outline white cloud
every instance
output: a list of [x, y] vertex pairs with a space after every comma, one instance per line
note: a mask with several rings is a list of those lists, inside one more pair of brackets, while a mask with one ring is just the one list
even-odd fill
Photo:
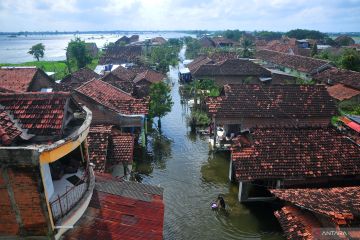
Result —
[[314, 0], [310, 2], [306, 1], [280, 0], [250, 0], [246, 1], [228, 0], [120, 0], [110, 0], [104, 1], [90, 0], [0, 0], [0, 31], [41, 30], [109, 30], [121, 29], [126, 30], [155, 30], [190, 29], [230, 29], [234, 28], [248, 30], [263, 29], [284, 31], [295, 28], [309, 28], [327, 31], [360, 31], [359, 17], [360, 9], [360, 0]]

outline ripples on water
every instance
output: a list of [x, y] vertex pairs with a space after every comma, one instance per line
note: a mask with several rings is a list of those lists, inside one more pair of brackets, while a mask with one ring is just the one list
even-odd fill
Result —
[[[180, 103], [180, 96], [178, 92], [177, 69], [172, 67], [168, 77], [174, 84], [172, 91], [172, 96], [174, 103], [172, 111], [162, 119], [162, 133], [166, 138], [159, 137], [155, 134], [149, 137], [148, 148], [149, 156], [137, 163], [137, 170], [142, 178], [142, 182], [158, 185], [164, 188], [165, 213], [164, 234], [164, 239], [246, 239], [282, 239], [280, 229], [269, 205], [265, 204], [258, 204], [247, 206], [240, 204], [237, 199], [238, 186], [228, 182], [229, 155], [224, 153], [214, 154], [210, 152], [206, 138], [197, 136], [190, 133], [190, 129], [186, 123], [186, 117], [189, 113], [189, 109]], [[210, 204], [220, 193], [224, 195], [229, 211], [227, 213], [210, 210]]]

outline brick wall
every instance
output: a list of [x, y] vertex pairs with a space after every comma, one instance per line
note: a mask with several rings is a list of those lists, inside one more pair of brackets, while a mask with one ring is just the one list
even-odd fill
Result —
[[[0, 216], [0, 235], [14, 235], [37, 236], [46, 236], [48, 233], [48, 224], [42, 205], [42, 198], [38, 189], [38, 186], [40, 179], [39, 173], [30, 168], [10, 168], [5, 170], [8, 176], [7, 178], [3, 175], [0, 180], [3, 187], [0, 192], [0, 208], [9, 208], [3, 213], [2, 209]], [[15, 207], [19, 212], [18, 221], [16, 221]], [[15, 200], [16, 207], [11, 204], [11, 199]], [[12, 192], [10, 195], [8, 191]]]

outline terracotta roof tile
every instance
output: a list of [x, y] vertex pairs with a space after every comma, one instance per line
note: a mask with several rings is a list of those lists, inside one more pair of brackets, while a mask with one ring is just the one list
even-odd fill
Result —
[[328, 91], [330, 96], [340, 101], [342, 101], [348, 99], [349, 99], [360, 94], [360, 90], [353, 89], [345, 86], [342, 84], [336, 84], [336, 85], [328, 87], [327, 90]]
[[191, 72], [192, 73], [196, 71], [199, 67], [205, 64], [214, 63], [213, 60], [205, 56], [199, 56], [199, 57], [195, 59], [189, 64], [188, 63], [188, 67]]
[[[8, 115], [8, 113], [2, 110], [0, 110], [0, 134], [1, 145], [9, 145], [8, 143], [10, 143], [17, 137], [21, 135], [22, 133], [21, 131], [11, 119]], [[6, 140], [4, 143], [4, 139], [5, 141], [7, 137], [9, 142], [10, 141], [11, 142], [6, 143]], [[1, 133], [2, 132], [3, 130], [3, 133]]]
[[348, 87], [354, 88], [355, 89], [360, 90], [360, 73], [354, 71], [336, 68], [337, 67], [333, 67], [319, 73], [314, 76], [314, 79], [318, 80], [320, 82], [328, 84], [332, 84], [341, 83]]
[[107, 74], [104, 78], [105, 80], [107, 77], [107, 75], [112, 75], [118, 78], [123, 81], [125, 81], [132, 82], [136, 75], [134, 72], [124, 67], [120, 66], [119, 65], [116, 69]]
[[141, 46], [116, 46], [109, 48], [106, 50], [104, 55], [100, 58], [99, 63], [100, 64], [121, 64], [133, 62], [137, 61], [137, 59], [141, 56], [142, 52], [142, 50]]
[[276, 197], [302, 208], [304, 208], [310, 211], [327, 216], [337, 225], [347, 225], [355, 218], [360, 219], [360, 186], [356, 186], [354, 187], [340, 187], [332, 188], [310, 189], [275, 189], [271, 191]]
[[96, 125], [90, 127], [90, 130], [87, 138], [89, 147], [88, 146], [89, 154], [89, 161], [96, 165], [95, 166], [94, 170], [97, 172], [105, 172], [106, 163], [108, 150], [109, 140], [111, 133], [112, 125]]
[[252, 84], [238, 85], [240, 84], [230, 84], [224, 86], [224, 95], [219, 97], [207, 99], [207, 105], [209, 114], [215, 114], [221, 118], [234, 117], [241, 118], [245, 117], [256, 118], [268, 118], [295, 119], [300, 119], [310, 117], [331, 117], [337, 113], [337, 109], [335, 103], [326, 90], [325, 86], [319, 85], [275, 85], [267, 86]]
[[86, 67], [84, 67], [73, 73], [65, 77], [61, 82], [59, 88], [64, 91], [70, 91], [75, 89], [82, 85], [84, 83], [93, 79], [94, 78], [99, 78], [99, 75], [92, 70]]
[[[75, 224], [74, 228], [65, 233], [64, 240], [91, 239], [116, 239], [131, 240], [138, 239], [159, 240], [163, 239], [164, 206], [162, 198], [162, 194], [155, 194], [151, 189], [155, 187], [137, 183], [116, 182], [118, 181], [104, 179], [98, 183], [99, 178], [97, 176], [97, 183], [89, 206], [79, 221]], [[134, 196], [146, 196], [147, 201], [139, 199]], [[113, 189], [116, 191], [108, 191]], [[103, 185], [105, 188], [99, 186]]]
[[257, 64], [252, 62], [248, 60], [240, 59], [228, 59], [221, 62], [214, 64], [206, 64], [202, 65], [196, 70], [192, 73], [195, 77], [206, 76], [222, 76], [226, 75], [235, 76], [251, 76], [255, 75], [260, 77], [265, 76], [271, 77], [271, 72]]
[[133, 81], [135, 83], [137, 83], [142, 80], [145, 80], [151, 83], [155, 83], [160, 82], [166, 77], [164, 74], [157, 72], [153, 70], [147, 70], [137, 75]]
[[101, 80], [94, 79], [84, 84], [75, 90], [76, 91], [91, 99], [92, 99], [102, 105], [107, 107], [112, 110], [118, 112], [122, 114], [130, 115], [134, 115], [141, 114], [139, 115], [147, 114], [148, 110], [148, 100], [142, 99], [135, 99], [129, 94]]
[[8, 93], [0, 94], [0, 108], [5, 111], [15, 119], [18, 121], [20, 127], [24, 129], [28, 129], [28, 133], [38, 135], [44, 136], [61, 135], [62, 133], [63, 121], [65, 113], [65, 104], [70, 97], [70, 93], [59, 92], [57, 93], [30, 93], [14, 94]]
[[298, 70], [298, 71], [303, 72], [310, 74], [314, 74], [323, 70], [331, 67], [330, 62], [313, 58], [296, 55], [292, 55], [284, 53], [268, 50], [260, 50], [256, 52], [256, 57], [261, 60], [282, 66]]
[[15, 92], [27, 92], [32, 81], [38, 70], [38, 69], [33, 67], [31, 68], [0, 68], [0, 88], [6, 89]]
[[111, 140], [111, 146], [109, 154], [109, 159], [111, 162], [111, 164], [118, 164], [122, 162], [131, 163], [133, 162], [134, 142], [134, 136], [131, 134], [122, 133], [120, 134], [113, 134]]
[[252, 146], [240, 148], [236, 147], [232, 147], [232, 159], [237, 180], [276, 179], [299, 179], [321, 177], [327, 177], [360, 175], [360, 148], [346, 137], [330, 127], [328, 128], [287, 128], [278, 129], [274, 128], [264, 129], [255, 129], [252, 135]]
[[217, 62], [221, 62], [230, 59], [238, 59], [239, 57], [237, 53], [235, 52], [215, 52], [208, 55], [208, 57], [216, 63]]
[[279, 210], [274, 213], [279, 222], [284, 232], [285, 237], [290, 240], [315, 240], [314, 234], [314, 229], [321, 227], [321, 224], [309, 213], [303, 211], [295, 207], [291, 206], [286, 206]]

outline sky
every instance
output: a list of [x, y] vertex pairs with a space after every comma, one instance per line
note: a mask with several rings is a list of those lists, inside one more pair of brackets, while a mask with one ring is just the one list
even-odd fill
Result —
[[360, 0], [257, 0], [117, 0], [0, 0], [0, 32], [35, 31], [56, 31], [123, 30], [135, 31], [136, 30], [214, 30], [237, 29], [250, 31], [257, 30], [286, 31], [297, 28], [312, 29], [327, 32], [360, 32]]

